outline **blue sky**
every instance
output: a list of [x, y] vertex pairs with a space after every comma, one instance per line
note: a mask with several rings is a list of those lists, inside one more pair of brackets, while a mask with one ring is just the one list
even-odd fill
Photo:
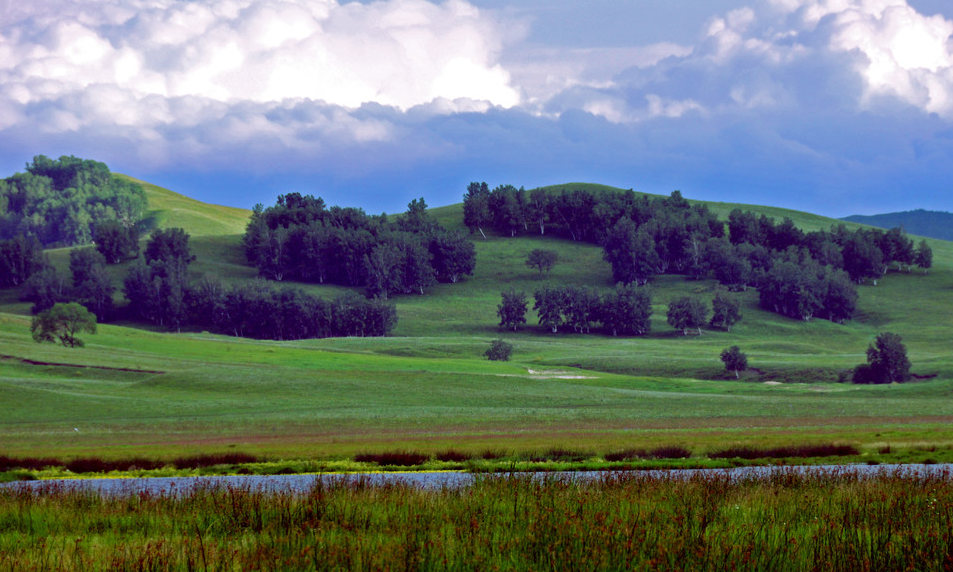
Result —
[[247, 207], [292, 190], [322, 196], [330, 203], [394, 213], [421, 195], [433, 206], [459, 202], [470, 180], [528, 187], [585, 180], [665, 195], [677, 188], [690, 198], [777, 205], [837, 216], [923, 208], [953, 211], [953, 19], [953, 5], [937, 0], [635, 0], [630, 2], [491, 0], [340, 2], [329, 0], [0, 0], [0, 174], [12, 174], [37, 154], [70, 154], [105, 161], [111, 168], [210, 202]]

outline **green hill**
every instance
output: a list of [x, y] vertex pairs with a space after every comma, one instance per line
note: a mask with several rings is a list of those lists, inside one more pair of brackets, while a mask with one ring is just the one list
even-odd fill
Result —
[[[933, 240], [934, 268], [928, 273], [890, 273], [875, 286], [861, 286], [857, 318], [846, 325], [791, 320], [759, 309], [757, 291], [741, 293], [743, 318], [731, 332], [707, 331], [701, 336], [682, 337], [664, 322], [667, 302], [688, 293], [710, 299], [716, 283], [665, 276], [653, 280], [654, 312], [651, 335], [635, 338], [547, 333], [536, 327], [532, 310], [527, 327], [517, 333], [499, 332], [496, 311], [502, 290], [512, 287], [530, 292], [545, 282], [612, 288], [612, 275], [599, 247], [549, 237], [476, 237], [478, 260], [474, 275], [459, 285], [437, 285], [427, 296], [396, 297], [400, 322], [392, 337], [273, 342], [216, 336], [201, 332], [165, 333], [107, 324], [80, 351], [32, 342], [26, 305], [17, 302], [14, 290], [0, 295], [0, 454], [154, 456], [239, 449], [278, 458], [331, 458], [368, 450], [418, 449], [432, 452], [444, 449], [527, 451], [557, 446], [599, 452], [628, 447], [678, 443], [698, 452], [730, 444], [768, 444], [833, 441], [855, 443], [871, 454], [889, 445], [900, 459], [953, 450], [953, 356], [948, 349], [953, 327], [953, 243]], [[239, 281], [255, 277], [255, 270], [245, 265], [239, 242], [250, 211], [208, 205], [147, 184], [152, 222], [158, 227], [183, 226], [192, 236], [196, 271]], [[867, 345], [883, 330], [902, 334], [919, 381], [903, 385], [867, 387], [836, 383], [838, 374], [864, 361]], [[827, 228], [838, 220], [768, 207], [707, 203], [723, 218], [736, 206], [780, 219], [787, 216], [804, 229]], [[719, 358], [721, 350], [740, 345], [754, 370], [741, 383], [728, 379]], [[560, 261], [545, 281], [523, 263], [534, 248], [557, 250]], [[515, 346], [512, 363], [490, 363], [481, 356], [491, 340], [500, 336]], [[447, 227], [463, 229], [461, 204], [431, 209], [432, 215]], [[299, 287], [326, 296], [342, 291], [342, 287], [303, 284]], [[63, 264], [69, 249], [52, 252]], [[118, 285], [124, 268], [113, 268]]]
[[852, 215], [841, 220], [887, 229], [897, 227], [904, 228], [908, 233], [921, 236], [944, 240], [953, 240], [953, 213], [938, 211], [929, 211], [921, 209], [917, 210], [866, 216], [862, 215]]

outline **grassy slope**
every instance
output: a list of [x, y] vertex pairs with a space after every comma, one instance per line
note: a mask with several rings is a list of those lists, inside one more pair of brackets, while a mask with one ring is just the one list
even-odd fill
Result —
[[[540, 282], [523, 263], [526, 253], [539, 246], [558, 250], [562, 261], [548, 278], [555, 282], [610, 286], [611, 275], [599, 248], [547, 238], [477, 240], [479, 257], [476, 275], [459, 285], [438, 285], [430, 296], [399, 298], [400, 323], [394, 337], [383, 339], [338, 339], [283, 343], [233, 339], [196, 333], [164, 334], [104, 325], [97, 336], [87, 336], [88, 348], [72, 351], [30, 341], [27, 316], [0, 313], [0, 353], [18, 358], [0, 360], [0, 453], [128, 456], [134, 453], [158, 455], [235, 448], [280, 456], [327, 456], [367, 449], [455, 447], [521, 449], [556, 445], [605, 449], [676, 442], [707, 449], [729, 442], [777, 443], [806, 440], [843, 439], [878, 447], [882, 443], [949, 446], [952, 442], [953, 359], [947, 344], [953, 316], [953, 243], [933, 242], [936, 268], [928, 275], [889, 275], [876, 287], [862, 287], [859, 318], [845, 327], [819, 321], [806, 324], [759, 311], [755, 291], [744, 294], [744, 320], [730, 333], [710, 332], [700, 338], [676, 336], [663, 321], [667, 301], [688, 292], [708, 296], [713, 285], [667, 277], [656, 280], [653, 336], [632, 339], [545, 334], [530, 326], [518, 334], [501, 334], [516, 346], [514, 363], [492, 365], [479, 357], [491, 338], [498, 337], [495, 312], [500, 290], [513, 286], [531, 292]], [[204, 205], [156, 187], [146, 186], [157, 224], [189, 229], [197, 256], [196, 269], [236, 280], [251, 277], [255, 271], [243, 266], [238, 242], [249, 211]], [[938, 374], [933, 380], [901, 386], [865, 388], [819, 382], [862, 361], [865, 348], [876, 333], [885, 329], [903, 334], [918, 374]], [[718, 353], [728, 345], [739, 344], [767, 380], [809, 381], [817, 383], [773, 385], [708, 380], [722, 375]], [[808, 214], [753, 207], [777, 218], [788, 215], [804, 228], [825, 228], [835, 221]], [[163, 374], [26, 364], [19, 359], [155, 371]], [[447, 227], [460, 227], [461, 209], [458, 205], [433, 210]], [[722, 216], [738, 205], [720, 204], [711, 206]], [[318, 293], [337, 288], [304, 286]], [[23, 314], [22, 304], [2, 307]]]

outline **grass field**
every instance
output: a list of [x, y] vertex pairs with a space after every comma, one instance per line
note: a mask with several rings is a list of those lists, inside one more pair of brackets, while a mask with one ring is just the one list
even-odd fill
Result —
[[[475, 239], [479, 258], [474, 276], [458, 285], [437, 285], [429, 295], [397, 298], [399, 324], [392, 337], [273, 342], [223, 337], [200, 332], [169, 333], [104, 324], [81, 351], [34, 343], [30, 337], [28, 305], [18, 302], [14, 290], [0, 293], [0, 455], [169, 458], [190, 453], [242, 451], [273, 459], [342, 459], [363, 452], [414, 450], [432, 453], [451, 448], [474, 453], [491, 449], [515, 454], [561, 447], [600, 455], [630, 447], [685, 446], [697, 456], [730, 445], [768, 446], [839, 442], [857, 445], [863, 454], [855, 460], [953, 460], [953, 351], [953, 243], [932, 240], [934, 267], [929, 274], [891, 273], [875, 286], [861, 286], [858, 318], [844, 326], [818, 320], [806, 324], [759, 310], [754, 290], [743, 294], [743, 319], [730, 333], [706, 330], [705, 335], [684, 337], [664, 323], [667, 302], [688, 293], [710, 298], [715, 284], [665, 276], [654, 281], [653, 334], [635, 339], [545, 333], [531, 323], [518, 333], [499, 332], [495, 313], [501, 291], [512, 286], [530, 292], [546, 281], [611, 288], [611, 273], [598, 247], [544, 237], [512, 239], [494, 236]], [[213, 274], [230, 281], [254, 278], [255, 270], [245, 265], [239, 243], [249, 211], [206, 205], [147, 184], [153, 224], [184, 227], [192, 236], [195, 274]], [[883, 330], [902, 334], [919, 381], [902, 385], [867, 387], [837, 383], [838, 373], [864, 361], [867, 345]], [[739, 382], [728, 378], [719, 359], [721, 350], [740, 345], [754, 370]], [[527, 253], [535, 248], [557, 249], [561, 260], [544, 281], [523, 264]], [[816, 215], [750, 206], [777, 218], [788, 216], [805, 229], [825, 228], [836, 222]], [[481, 355], [492, 339], [503, 337], [516, 347], [511, 363], [489, 363]], [[460, 228], [461, 210], [459, 205], [432, 210], [444, 226]], [[309, 291], [330, 295], [341, 288], [300, 285]], [[50, 253], [56, 264], [67, 265], [68, 249]], [[739, 205], [711, 204], [722, 217]], [[113, 269], [118, 284], [125, 270], [122, 264]]]

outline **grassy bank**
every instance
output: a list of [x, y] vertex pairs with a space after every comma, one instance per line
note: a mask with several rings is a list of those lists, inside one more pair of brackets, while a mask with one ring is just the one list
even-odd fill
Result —
[[689, 477], [613, 474], [594, 482], [513, 477], [480, 479], [472, 487], [429, 491], [398, 484], [376, 486], [360, 479], [319, 483], [303, 495], [222, 488], [204, 489], [175, 496], [161, 495], [104, 496], [53, 486], [34, 492], [0, 489], [0, 570], [241, 570], [313, 569], [318, 570], [564, 570], [697, 569], [720, 570], [874, 570], [941, 569], [953, 556], [953, 487], [949, 475], [923, 476], [892, 474], [869, 478], [847, 471], [803, 474], [795, 472], [735, 479], [716, 474]]

